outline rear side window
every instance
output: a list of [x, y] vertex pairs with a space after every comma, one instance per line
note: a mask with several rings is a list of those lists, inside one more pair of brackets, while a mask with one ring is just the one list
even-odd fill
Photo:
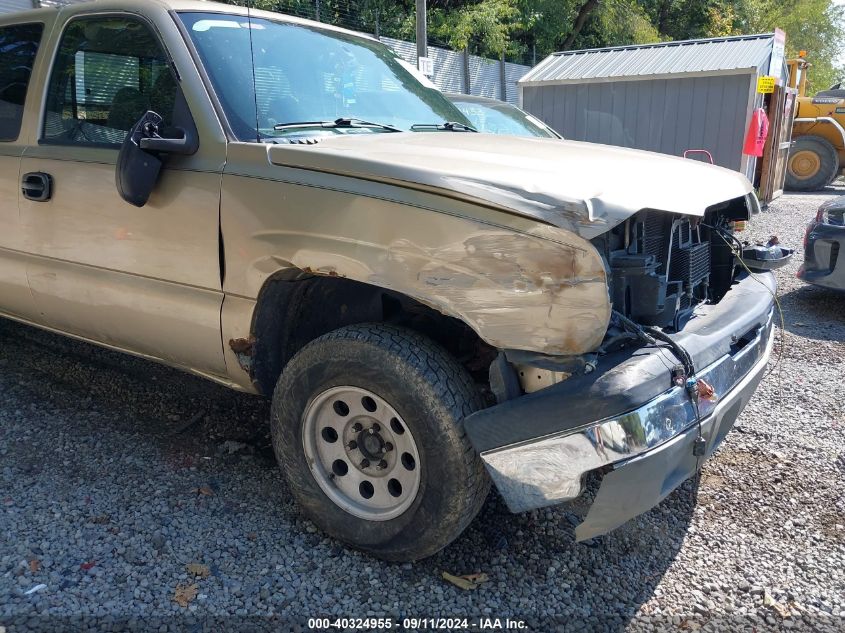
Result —
[[19, 137], [26, 95], [35, 59], [43, 31], [43, 24], [24, 24], [0, 27], [0, 141], [14, 141]]

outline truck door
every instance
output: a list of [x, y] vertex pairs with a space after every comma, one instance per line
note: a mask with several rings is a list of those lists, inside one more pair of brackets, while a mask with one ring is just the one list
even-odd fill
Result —
[[[178, 125], [193, 117], [198, 94], [184, 90], [185, 75], [197, 74], [190, 62], [176, 64], [163, 44], [162, 29], [176, 29], [166, 12], [158, 25], [135, 13], [86, 14], [81, 10], [66, 9], [71, 15], [63, 27], [46, 82], [38, 140], [26, 147], [21, 163], [21, 180], [35, 184], [21, 198], [20, 209], [26, 251], [35, 255], [28, 265], [30, 289], [49, 326], [78, 336], [213, 375], [226, 375], [220, 333], [221, 285], [219, 234], [220, 175], [225, 158], [225, 139], [220, 134], [200, 134], [200, 151], [192, 156], [170, 158], [147, 205], [139, 209], [121, 200], [115, 185], [115, 166], [121, 145], [129, 129], [149, 109], [163, 115], [166, 124]], [[201, 132], [211, 129], [200, 120]]]
[[43, 23], [0, 24], [0, 313], [25, 320], [38, 321], [38, 316], [28, 285], [26, 270], [27, 259], [22, 251], [24, 247], [18, 207], [20, 159], [26, 142], [21, 139], [27, 95], [29, 91], [31, 75], [45, 28]]

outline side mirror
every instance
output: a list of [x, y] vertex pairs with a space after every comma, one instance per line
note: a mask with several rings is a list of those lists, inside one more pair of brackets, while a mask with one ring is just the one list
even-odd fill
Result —
[[[199, 145], [197, 137], [180, 128], [161, 128], [162, 117], [153, 111], [147, 111], [128, 133], [119, 153], [116, 168], [116, 187], [122, 199], [135, 206], [142, 207], [147, 203], [157, 181], [163, 162], [159, 154], [170, 154], [191, 155], [197, 151]], [[163, 131], [168, 137], [162, 136]]]

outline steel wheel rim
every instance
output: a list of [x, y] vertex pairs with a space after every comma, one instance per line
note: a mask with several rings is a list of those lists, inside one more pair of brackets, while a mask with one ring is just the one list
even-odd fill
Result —
[[412, 433], [396, 410], [385, 400], [369, 390], [352, 386], [337, 386], [322, 392], [310, 401], [303, 415], [302, 440], [305, 456], [312, 474], [322, 490], [338, 507], [357, 517], [373, 521], [385, 521], [398, 517], [407, 510], [416, 498], [420, 484], [420, 458]]
[[821, 167], [821, 161], [816, 153], [808, 150], [803, 150], [794, 154], [792, 158], [789, 162], [789, 169], [796, 178], [803, 179], [811, 178], [817, 174]]

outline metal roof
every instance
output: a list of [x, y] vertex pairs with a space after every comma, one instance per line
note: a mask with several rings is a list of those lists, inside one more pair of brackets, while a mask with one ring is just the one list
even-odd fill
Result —
[[658, 75], [713, 74], [755, 69], [767, 63], [771, 55], [774, 38], [774, 33], [670, 42], [654, 44], [625, 46], [554, 53], [540, 63], [521, 79], [520, 84], [538, 84], [546, 82], [562, 83], [647, 78]]

